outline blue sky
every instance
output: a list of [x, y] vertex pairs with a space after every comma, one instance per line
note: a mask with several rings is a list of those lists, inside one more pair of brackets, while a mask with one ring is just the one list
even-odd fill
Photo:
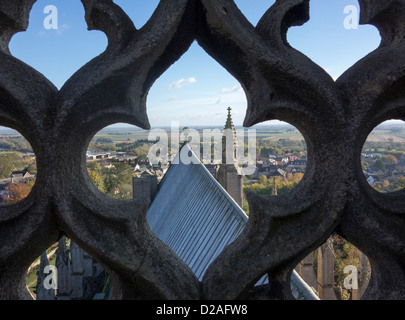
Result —
[[[228, 106], [232, 106], [235, 125], [242, 125], [247, 106], [246, 97], [237, 80], [233, 77], [204, 51], [198, 44], [194, 43], [187, 52], [158, 79], [150, 90], [147, 104], [151, 127], [169, 126], [171, 121], [180, 121], [180, 126], [215, 125], [224, 125]], [[84, 18], [84, 10], [80, 0], [37, 0], [31, 12], [28, 31], [15, 35], [10, 44], [10, 51], [16, 57], [29, 64], [43, 74], [59, 88], [82, 66], [105, 50], [108, 38], [100, 31], [88, 31]], [[379, 31], [373, 26], [360, 26], [356, 29], [345, 29], [344, 24], [346, 16], [343, 9], [350, 5], [360, 8], [357, 0], [311, 0], [311, 20], [303, 26], [291, 28], [288, 34], [288, 40], [291, 45], [302, 52], [322, 67], [335, 79], [357, 61], [378, 47], [380, 40]], [[134, 22], [138, 29], [147, 21], [159, 2], [158, 0], [115, 0], [114, 2], [122, 7]], [[275, 1], [271, 0], [235, 0], [235, 2], [251, 23], [255, 26], [264, 13]], [[44, 8], [48, 5], [54, 5], [58, 10], [58, 30], [47, 30], [43, 23], [48, 14], [44, 13]]]

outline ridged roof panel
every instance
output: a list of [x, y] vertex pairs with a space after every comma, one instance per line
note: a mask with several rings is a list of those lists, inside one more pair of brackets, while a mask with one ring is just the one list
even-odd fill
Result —
[[221, 251], [237, 237], [246, 225], [248, 218], [238, 205], [212, 176], [188, 145], [183, 146], [191, 151], [192, 163], [187, 165], [179, 161], [175, 161], [166, 174], [160, 186], [159, 191], [148, 212], [148, 220], [151, 227], [158, 237], [172, 248], [180, 258], [188, 264], [200, 280], [209, 265]]
[[[187, 148], [192, 160], [190, 164], [184, 164], [179, 158], [180, 152], [172, 165], [166, 174], [159, 187], [159, 191], [149, 209], [148, 214], [148, 221], [151, 228], [160, 239], [172, 248], [175, 253], [187, 264], [201, 281], [205, 272], [209, 266], [220, 253], [240, 235], [247, 223], [248, 218], [242, 209], [229, 195], [199, 160], [188, 144], [182, 148]], [[313, 298], [310, 292], [304, 292], [305, 284], [294, 271], [292, 290], [305, 295], [307, 299]], [[267, 282], [267, 277], [263, 277], [259, 284]]]

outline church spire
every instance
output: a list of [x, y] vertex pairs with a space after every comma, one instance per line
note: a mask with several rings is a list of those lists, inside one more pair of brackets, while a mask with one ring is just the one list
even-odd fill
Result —
[[228, 107], [228, 115], [225, 126], [225, 129], [230, 129], [234, 132], [235, 130], [232, 118], [231, 111], [232, 111], [231, 107]]
[[62, 236], [59, 241], [56, 253], [56, 263], [62, 262], [66, 264], [68, 264], [68, 251], [66, 241], [66, 237], [64, 236]]
[[[237, 154], [237, 137], [235, 128], [233, 123], [231, 111], [232, 111], [231, 107], [228, 107], [228, 114], [226, 122], [224, 129], [223, 140], [223, 164], [227, 163], [226, 159], [227, 159], [227, 150], [229, 151], [228, 152], [232, 152], [233, 162], [236, 160]], [[232, 143], [233, 141], [233, 145], [228, 145], [228, 143]]]
[[221, 185], [236, 202], [240, 206], [242, 206], [243, 200], [243, 171], [240, 169], [237, 156], [238, 156], [238, 139], [232, 117], [231, 111], [232, 111], [231, 107], [228, 107], [228, 114], [222, 137], [222, 162], [217, 172], [217, 180]]

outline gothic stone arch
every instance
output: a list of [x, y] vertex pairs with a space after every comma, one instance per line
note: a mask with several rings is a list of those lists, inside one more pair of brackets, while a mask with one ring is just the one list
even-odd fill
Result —
[[[251, 25], [232, 0], [161, 0], [154, 14], [143, 28], [138, 31], [123, 10], [110, 0], [83, 0], [88, 28], [100, 30], [108, 36], [108, 49], [75, 73], [60, 90], [33, 68], [14, 58], [7, 48], [13, 34], [27, 29], [30, 9], [36, 0], [2, 0], [0, 6], [0, 123], [17, 129], [27, 137], [38, 157], [38, 178], [34, 189], [27, 199], [17, 204], [0, 208], [0, 299], [30, 299], [25, 284], [25, 273], [31, 262], [64, 233], [100, 262], [113, 278], [115, 299], [214, 299], [261, 298], [292, 299], [289, 283], [292, 270], [305, 256], [318, 247], [335, 231], [355, 245], [370, 258], [373, 274], [363, 299], [405, 299], [405, 191], [385, 195], [374, 192], [367, 184], [360, 167], [360, 152], [367, 135], [376, 124], [391, 118], [405, 120], [405, 42], [405, 0], [360, 0], [362, 24], [374, 24], [380, 31], [382, 39], [380, 47], [350, 68], [335, 82], [323, 69], [288, 44], [285, 36], [289, 27], [304, 24], [309, 18], [309, 0], [278, 0], [264, 15], [256, 27]], [[272, 119], [287, 121], [297, 127], [306, 139], [310, 156], [307, 173], [301, 184], [286, 197], [264, 197], [248, 194], [251, 216], [245, 232], [212, 263], [201, 283], [179, 258], [151, 232], [146, 222], [147, 203], [134, 201], [119, 203], [100, 194], [90, 182], [85, 169], [85, 151], [90, 139], [99, 129], [113, 122], [128, 122], [143, 128], [149, 128], [146, 106], [148, 90], [156, 79], [185, 52], [194, 39], [241, 83], [248, 97], [248, 107], [244, 126], [248, 126]], [[253, 284], [265, 273], [271, 276], [270, 288], [252, 288]]]

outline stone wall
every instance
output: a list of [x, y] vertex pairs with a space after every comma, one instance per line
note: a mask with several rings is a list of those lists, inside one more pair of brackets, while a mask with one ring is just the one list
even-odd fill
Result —
[[[31, 263], [62, 236], [66, 235], [103, 265], [113, 279], [113, 299], [232, 299], [253, 297], [291, 299], [290, 278], [294, 267], [336, 232], [359, 248], [370, 259], [372, 275], [363, 299], [405, 299], [405, 193], [381, 194], [369, 187], [361, 169], [360, 158], [362, 146], [374, 126], [392, 118], [405, 120], [405, 38], [405, 0], [360, 0], [362, 24], [373, 24], [379, 29], [382, 39], [380, 47], [358, 62], [335, 81], [320, 67], [288, 44], [286, 35], [289, 27], [301, 25], [309, 20], [309, 0], [278, 0], [264, 15], [256, 27], [252, 26], [231, 0], [162, 0], [147, 25], [138, 31], [123, 10], [110, 0], [83, 0], [88, 27], [106, 33], [109, 42], [105, 52], [89, 62], [74, 74], [59, 91], [44, 75], [10, 55], [8, 45], [13, 34], [27, 29], [30, 10], [35, 0], [3, 0], [0, 4], [0, 124], [16, 129], [28, 139], [37, 156], [38, 176], [33, 190], [26, 199], [16, 204], [0, 207], [0, 299], [31, 299], [25, 284], [26, 272]], [[126, 122], [145, 129], [149, 128], [146, 106], [148, 92], [154, 81], [185, 53], [194, 40], [240, 82], [248, 97], [248, 107], [244, 124], [248, 127], [272, 119], [286, 121], [300, 130], [306, 140], [309, 154], [305, 178], [288, 196], [264, 197], [247, 193], [251, 217], [245, 231], [211, 265], [201, 283], [185, 264], [152, 233], [146, 222], [147, 201], [118, 202], [102, 194], [91, 182], [86, 170], [86, 149], [93, 135], [108, 124]], [[258, 291], [252, 287], [265, 273], [270, 275], [270, 286]]]

